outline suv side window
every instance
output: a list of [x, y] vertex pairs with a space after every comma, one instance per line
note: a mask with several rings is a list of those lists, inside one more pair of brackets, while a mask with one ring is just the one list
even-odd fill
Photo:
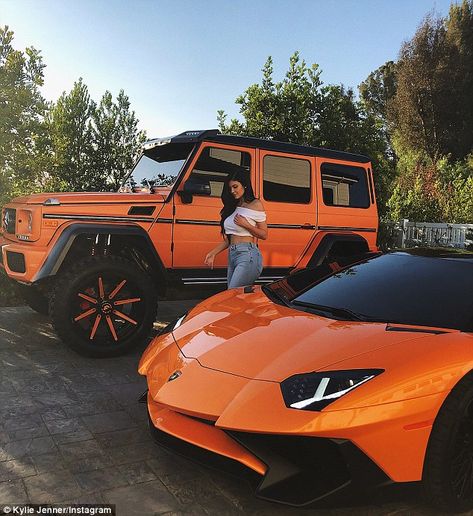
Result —
[[194, 185], [201, 185], [202, 188], [201, 193], [195, 195], [203, 195], [213, 197], [220, 197], [223, 189], [224, 183], [228, 176], [238, 170], [244, 170], [250, 172], [251, 159], [249, 153], [238, 151], [214, 147], [205, 147], [202, 152], [186, 183], [190, 183]]
[[280, 156], [266, 155], [263, 161], [263, 198], [268, 201], [277, 202], [309, 204], [311, 199], [311, 171], [310, 162], [304, 159], [290, 158]]
[[324, 163], [321, 167], [323, 194], [323, 200], [325, 205], [330, 206], [334, 206], [358, 208], [368, 208], [370, 204], [369, 194], [366, 170], [361, 167], [343, 165], [331, 163]]

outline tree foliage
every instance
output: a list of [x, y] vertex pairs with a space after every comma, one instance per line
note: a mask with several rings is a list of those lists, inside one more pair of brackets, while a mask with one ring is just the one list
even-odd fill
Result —
[[458, 140], [455, 135], [461, 127], [461, 106], [458, 96], [453, 94], [461, 72], [457, 62], [458, 58], [457, 49], [449, 41], [443, 19], [427, 16], [412, 39], [402, 46], [397, 67], [397, 90], [392, 102], [389, 114], [397, 136], [397, 141], [400, 146], [398, 153], [411, 150], [420, 150], [435, 162], [443, 156], [449, 154], [456, 158], [464, 158], [457, 144]]
[[50, 139], [53, 169], [51, 173], [58, 180], [58, 184], [63, 184], [65, 188], [72, 190], [86, 190], [90, 183], [93, 183], [92, 156], [94, 150], [92, 137], [93, 133], [91, 119], [95, 109], [95, 104], [91, 99], [87, 87], [80, 78], [74, 85], [69, 94], [63, 93], [49, 111], [47, 119], [48, 134]]
[[389, 94], [383, 97], [387, 62], [378, 75], [375, 71], [360, 87], [360, 93], [369, 108], [378, 113], [380, 119], [384, 119], [390, 144], [395, 151], [397, 176], [388, 206], [392, 219], [407, 218], [414, 220], [473, 223], [473, 164], [473, 1], [464, 0], [460, 5], [452, 4], [448, 18], [437, 17], [431, 14], [424, 19], [413, 37], [402, 46], [398, 61], [388, 72], [393, 74], [394, 94], [392, 87]]
[[108, 90], [104, 94], [100, 103], [93, 112], [92, 117], [93, 125], [92, 134], [94, 150], [92, 154], [92, 168], [95, 172], [94, 177], [96, 184], [88, 184], [94, 189], [118, 189], [123, 178], [133, 165], [137, 152], [146, 138], [145, 132], [137, 130], [138, 122], [134, 112], [130, 110], [130, 101], [122, 89], [117, 96], [116, 102], [113, 101], [112, 95]]
[[12, 45], [13, 39], [13, 32], [6, 26], [0, 28], [0, 201], [4, 202], [10, 196], [21, 192], [23, 188], [34, 184], [38, 176], [44, 131], [43, 119], [47, 106], [45, 101], [40, 92], [40, 87], [43, 83], [43, 72], [44, 66], [40, 52], [32, 47], [27, 48], [23, 51], [15, 50]]
[[123, 90], [118, 95], [115, 102], [110, 92], [106, 91], [98, 106], [91, 98], [87, 87], [81, 78], [75, 82], [69, 93], [64, 92], [55, 103], [47, 103], [41, 95], [40, 88], [43, 84], [44, 65], [40, 52], [31, 47], [22, 52], [13, 48], [13, 32], [5, 27], [0, 29], [0, 200], [2, 204], [12, 197], [37, 191], [65, 191], [104, 190], [117, 189], [122, 178], [131, 167], [145, 137], [145, 133], [138, 130], [138, 121]]
[[288, 71], [280, 82], [273, 79], [273, 62], [270, 56], [263, 67], [261, 84], [252, 84], [236, 99], [243, 120], [233, 119], [227, 123], [227, 116], [223, 110], [218, 112], [219, 129], [225, 133], [252, 136], [306, 145], [327, 147], [345, 151], [367, 154], [371, 156], [379, 174], [376, 186], [380, 199], [387, 199], [388, 186], [392, 169], [387, 152], [387, 142], [381, 126], [356, 98], [353, 91], [340, 85], [324, 85], [321, 78], [321, 72], [317, 64], [308, 65], [300, 57], [297, 51], [290, 58]]

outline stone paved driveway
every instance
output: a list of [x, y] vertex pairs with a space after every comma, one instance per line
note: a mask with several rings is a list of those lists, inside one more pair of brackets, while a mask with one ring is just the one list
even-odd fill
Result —
[[[432, 514], [419, 500], [419, 490], [417, 485], [378, 491], [373, 499], [352, 500], [324, 509], [297, 510], [256, 500], [248, 487], [237, 480], [203, 468], [157, 447], [149, 438], [145, 405], [137, 403], [137, 398], [145, 390], [145, 382], [136, 372], [139, 357], [146, 344], [133, 355], [112, 359], [86, 359], [72, 352], [56, 338], [47, 319], [26, 307], [14, 308], [0, 308], [0, 503], [44, 502], [115, 503], [118, 516], [170, 514], [236, 514], [281, 515], [310, 514], [337, 516], [357, 514], [369, 515]], [[165, 322], [193, 305], [196, 301], [175, 301], [161, 304], [160, 321]]]

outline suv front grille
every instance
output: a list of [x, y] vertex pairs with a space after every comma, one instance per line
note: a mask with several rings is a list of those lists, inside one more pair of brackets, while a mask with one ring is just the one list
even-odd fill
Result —
[[5, 233], [14, 234], [16, 229], [16, 210], [11, 208], [5, 208], [3, 211], [2, 224], [2, 228]]

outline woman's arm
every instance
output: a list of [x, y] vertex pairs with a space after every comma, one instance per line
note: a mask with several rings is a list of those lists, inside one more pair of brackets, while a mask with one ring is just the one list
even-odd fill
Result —
[[253, 236], [259, 239], [263, 240], [267, 239], [268, 230], [266, 221], [256, 223], [256, 226], [254, 226], [248, 222], [248, 221], [244, 216], [237, 214], [234, 218], [234, 223], [244, 228]]
[[[266, 221], [256, 222], [256, 226], [254, 226], [248, 222], [248, 221], [244, 216], [237, 214], [234, 218], [234, 222], [238, 225], [244, 228], [253, 236], [259, 239], [263, 240], [267, 240], [268, 230]], [[264, 213], [264, 209], [263, 205], [259, 199], [255, 199], [249, 206], [251, 206], [251, 209]]]
[[224, 238], [224, 242], [223, 242], [218, 245], [207, 254], [204, 260], [204, 263], [212, 268], [213, 268], [214, 260], [216, 256], [217, 255], [224, 250], [228, 248], [229, 244], [229, 241], [227, 236], [225, 234]]

